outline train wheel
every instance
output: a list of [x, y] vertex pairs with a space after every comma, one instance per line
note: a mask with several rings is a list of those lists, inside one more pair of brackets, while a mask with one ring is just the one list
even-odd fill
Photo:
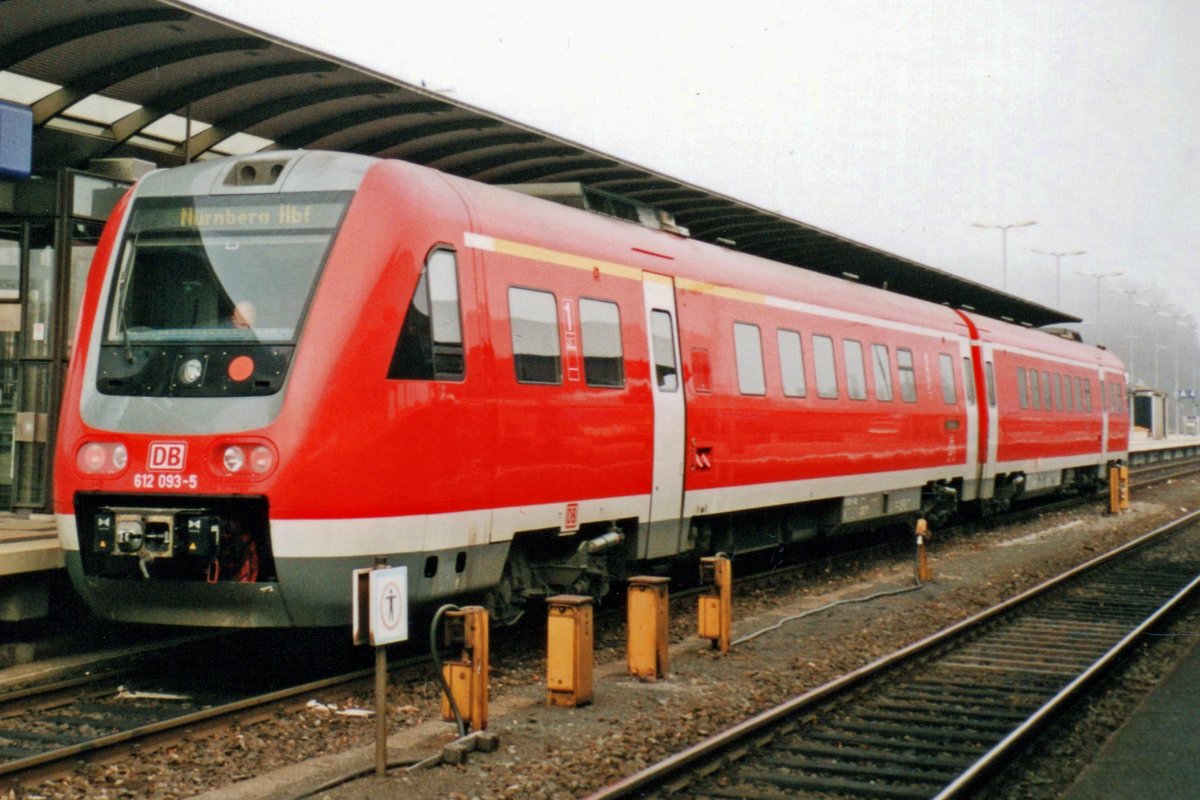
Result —
[[525, 613], [527, 604], [527, 594], [532, 582], [532, 574], [527, 560], [521, 550], [514, 547], [510, 552], [505, 564], [500, 581], [485, 595], [484, 604], [492, 621], [503, 626], [515, 625]]

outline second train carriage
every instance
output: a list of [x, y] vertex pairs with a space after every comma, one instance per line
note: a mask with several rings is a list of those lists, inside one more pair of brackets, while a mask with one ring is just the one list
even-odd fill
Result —
[[409, 567], [412, 604], [482, 596], [500, 620], [515, 619], [529, 597], [560, 591], [601, 594], [628, 569], [721, 550], [739, 552], [896, 517], [945, 517], [966, 503], [992, 509], [1031, 492], [1094, 488], [1128, 447], [1122, 365], [1106, 350], [742, 254], [393, 160], [293, 151], [207, 162], [147, 175], [116, 210], [99, 245], [86, 293], [58, 439], [55, 508], [67, 564], [76, 587], [99, 614], [121, 620], [227, 626], [341, 625], [348, 621], [350, 573], [382, 556]]

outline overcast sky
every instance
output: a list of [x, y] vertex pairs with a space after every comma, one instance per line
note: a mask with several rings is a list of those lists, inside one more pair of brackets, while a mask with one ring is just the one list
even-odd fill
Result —
[[[1036, 219], [1037, 225], [1008, 233], [1008, 289], [1039, 303], [1055, 305], [1054, 259], [1030, 250], [1087, 250], [1086, 255], [1063, 258], [1062, 308], [1089, 319], [1095, 317], [1097, 281], [1074, 272], [1125, 272], [1102, 283], [1106, 338], [1116, 338], [1126, 313], [1126, 298], [1108, 288], [1156, 289], [1139, 300], [1169, 301], [1200, 316], [1200, 2], [1009, 0], [908, 0], [904, 2], [781, 0], [722, 2], [434, 2], [192, 0], [200, 8], [430, 89], [528, 125], [839, 234], [987, 284], [1001, 287], [1001, 233], [972, 226]], [[1124, 354], [1128, 342], [1109, 342]]]

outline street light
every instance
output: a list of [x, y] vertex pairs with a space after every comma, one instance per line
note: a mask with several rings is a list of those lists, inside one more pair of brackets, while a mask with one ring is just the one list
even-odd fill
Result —
[[994, 229], [999, 229], [1002, 234], [1002, 289], [1007, 292], [1007, 235], [1009, 229], [1014, 228], [1031, 226], [1037, 224], [1035, 220], [1024, 220], [1024, 221], [1002, 224], [993, 224], [976, 222], [972, 225], [979, 228]]
[[[1173, 416], [1175, 423], [1175, 432], [1180, 434], [1182, 421], [1181, 414], [1181, 388], [1179, 372], [1179, 352], [1182, 347], [1178, 335], [1180, 331], [1176, 330], [1176, 345], [1172, 348], [1174, 352], [1174, 383], [1172, 395], [1174, 406], [1174, 412]], [[1187, 328], [1191, 326], [1186, 322], [1195, 316], [1192, 312], [1171, 315], [1175, 320], [1176, 326]]]
[[1061, 310], [1061, 257], [1081, 255], [1086, 253], [1086, 250], [1059, 251], [1046, 251], [1034, 248], [1032, 252], [1045, 255], [1053, 256], [1055, 260], [1056, 277], [1055, 308]]
[[[1159, 348], [1158, 339], [1160, 325], [1154, 323], [1153, 328], [1153, 384], [1151, 388], [1156, 391], [1160, 391], [1159, 385], [1159, 365], [1158, 352]], [[1168, 308], [1174, 304], [1169, 302], [1159, 303], [1144, 303], [1138, 302], [1138, 304], [1144, 307], [1151, 308], [1155, 315], [1169, 318], [1171, 315], [1163, 311]]]
[[1130, 339], [1129, 356], [1127, 368], [1131, 381], [1135, 378], [1134, 371], [1135, 349], [1134, 340], [1137, 336], [1132, 333], [1134, 326], [1133, 306], [1134, 296], [1151, 291], [1147, 289], [1128, 289], [1114, 288], [1110, 290], [1127, 295], [1127, 313], [1125, 321], [1125, 326], [1127, 331], [1126, 338]]
[[1096, 279], [1096, 306], [1095, 310], [1096, 330], [1096, 344], [1100, 344], [1102, 337], [1100, 286], [1102, 280], [1106, 278], [1119, 276], [1124, 274], [1123, 271], [1114, 271], [1103, 273], [1094, 273], [1075, 271], [1079, 276], [1090, 277]]

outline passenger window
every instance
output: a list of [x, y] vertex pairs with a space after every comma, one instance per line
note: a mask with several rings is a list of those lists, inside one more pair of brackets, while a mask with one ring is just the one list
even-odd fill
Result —
[[813, 349], [818, 397], [828, 399], [838, 398], [838, 391], [834, 347], [832, 338], [822, 335], [813, 335]]
[[1083, 395], [1081, 389], [1081, 378], [1077, 376], [1074, 379], [1074, 405], [1076, 411], [1083, 411]]
[[867, 399], [867, 391], [863, 350], [860, 342], [848, 339], [843, 341], [843, 347], [847, 384], [847, 392], [850, 399], [863, 400]]
[[975, 382], [970, 358], [963, 357], [963, 366], [964, 384], [968, 403], [974, 405], [976, 401]]
[[1019, 398], [1019, 404], [1021, 409], [1027, 409], [1029, 405], [1028, 398], [1028, 389], [1026, 379], [1025, 368], [1017, 367], [1017, 379]]
[[400, 336], [394, 349], [387, 377], [400, 380], [461, 380], [466, 375], [455, 254], [450, 250], [439, 249], [431, 252], [421, 274], [402, 325]]
[[901, 397], [904, 402], [915, 403], [917, 399], [915, 370], [912, 352], [905, 348], [898, 348], [897, 353], [897, 364]]
[[1054, 406], [1056, 410], [1062, 410], [1063, 408], [1061, 394], [1061, 375], [1058, 373], [1054, 373], [1052, 389]]
[[625, 384], [619, 308], [615, 303], [581, 298], [579, 304], [579, 311], [585, 379], [588, 386], [622, 388]]
[[1075, 410], [1074, 405], [1074, 399], [1072, 393], [1072, 383], [1071, 376], [1067, 375], [1063, 377], [1063, 395], [1065, 410], [1070, 412]]
[[678, 390], [678, 372], [675, 351], [674, 327], [671, 313], [656, 309], [651, 311], [651, 331], [656, 385], [662, 392], [674, 392]]
[[881, 401], [892, 401], [894, 397], [891, 376], [890, 354], [886, 345], [872, 344], [872, 354], [873, 374], [876, 398]]
[[766, 389], [760, 330], [757, 326], [744, 323], [734, 323], [735, 358], [738, 374], [739, 389], [742, 394], [751, 395], [765, 395]]
[[777, 339], [779, 352], [781, 376], [784, 395], [788, 397], [806, 397], [806, 384], [803, 365], [803, 353], [801, 335], [795, 331], [782, 329], [777, 332]]
[[561, 383], [562, 366], [556, 301], [553, 293], [510, 287], [508, 293], [515, 370], [517, 381], [524, 383], [553, 384]]
[[947, 354], [939, 354], [939, 373], [944, 403], [953, 405], [957, 403], [957, 398], [953, 366], [953, 357]]
[[1093, 410], [1091, 391], [1090, 379], [1085, 378], [1083, 381], [1083, 386], [1084, 408], [1086, 412], [1092, 412]]
[[1039, 385], [1039, 374], [1037, 370], [1032, 369], [1028, 371], [1030, 399], [1033, 409], [1041, 409], [1041, 393]]
[[988, 406], [994, 408], [996, 405], [995, 388], [994, 369], [991, 361], [985, 362], [985, 378]]
[[1050, 374], [1046, 371], [1041, 372], [1042, 382], [1042, 405], [1047, 410], [1052, 410], [1051, 387]]

